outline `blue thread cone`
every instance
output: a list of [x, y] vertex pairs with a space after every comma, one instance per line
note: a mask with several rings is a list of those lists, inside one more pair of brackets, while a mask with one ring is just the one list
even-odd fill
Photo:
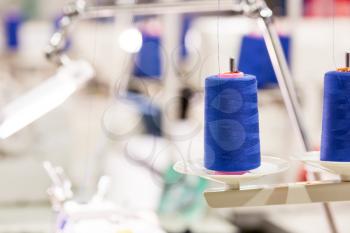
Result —
[[[263, 37], [254, 35], [247, 35], [242, 38], [241, 48], [240, 51], [238, 67], [240, 71], [256, 75], [257, 80], [259, 89], [270, 88], [278, 85], [276, 77], [268, 52], [265, 42]], [[290, 59], [290, 48], [291, 40], [289, 36], [279, 36], [283, 51], [288, 63], [289, 63]]]
[[251, 75], [245, 75], [240, 78], [226, 78], [215, 76], [206, 78], [205, 85], [205, 167], [210, 170], [226, 172], [246, 171], [256, 168], [260, 166], [260, 149], [259, 128], [257, 98], [257, 84], [256, 77]]
[[324, 81], [324, 98], [323, 113], [322, 128], [321, 151], [321, 160], [326, 161], [350, 162], [350, 72], [342, 72], [332, 71], [325, 74]]

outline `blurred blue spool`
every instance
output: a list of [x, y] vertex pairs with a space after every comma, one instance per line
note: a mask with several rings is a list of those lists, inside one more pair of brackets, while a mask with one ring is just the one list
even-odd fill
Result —
[[[264, 37], [248, 35], [243, 37], [242, 41], [238, 67], [240, 71], [251, 74], [255, 75], [257, 79], [259, 89], [267, 88], [277, 86], [278, 84], [274, 70], [270, 59], [268, 53], [265, 42], [263, 38]], [[290, 43], [290, 37], [286, 36], [280, 36], [281, 44], [288, 63], [290, 59], [289, 51]]]
[[205, 81], [205, 167], [210, 170], [226, 172], [234, 172], [251, 170], [260, 166], [260, 149], [259, 128], [257, 98], [257, 84], [256, 77], [251, 75], [244, 75], [244, 77], [238, 78], [224, 78], [216, 76], [208, 77]]
[[324, 81], [324, 97], [322, 129], [321, 150], [321, 160], [326, 161], [350, 162], [350, 72], [342, 72], [332, 71], [325, 74]]
[[[135, 57], [135, 61], [133, 73], [135, 77], [149, 79], [160, 79], [162, 74], [162, 67], [161, 42], [161, 37], [157, 35], [151, 35], [142, 31], [143, 42], [142, 46], [140, 50]], [[180, 39], [180, 51], [179, 55], [181, 59], [185, 59], [188, 55], [188, 51], [186, 47], [185, 42], [186, 35], [191, 26], [194, 17], [189, 14], [183, 15], [182, 24]], [[155, 16], [138, 16], [134, 18], [135, 22], [141, 21]]]
[[162, 72], [162, 67], [160, 43], [160, 37], [158, 36], [149, 35], [143, 32], [143, 44], [140, 50], [136, 56], [135, 59], [134, 73], [135, 77], [151, 79], [160, 79]]
[[4, 24], [6, 41], [7, 48], [10, 50], [17, 50], [19, 46], [19, 34], [18, 36], [19, 29], [23, 20], [23, 19], [22, 15], [18, 12], [10, 12], [5, 16], [4, 20]]

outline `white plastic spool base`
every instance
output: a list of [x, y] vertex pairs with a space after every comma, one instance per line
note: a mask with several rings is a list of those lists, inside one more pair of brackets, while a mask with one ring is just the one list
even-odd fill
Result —
[[[299, 182], [286, 184], [274, 185], [252, 186], [240, 187], [240, 184], [247, 181], [253, 181], [264, 176], [272, 175], [283, 171], [288, 168], [288, 163], [280, 159], [269, 157], [262, 157], [262, 166], [258, 168], [241, 175], [219, 175], [207, 170], [203, 166], [203, 161], [187, 162], [179, 162], [174, 165], [174, 168], [177, 172], [188, 175], [195, 175], [206, 179], [225, 184], [227, 187], [212, 189], [205, 191], [204, 196], [209, 206], [213, 208], [247, 207], [258, 206], [297, 204], [302, 204], [326, 202], [345, 201], [350, 201], [350, 182], [343, 181], [349, 179], [350, 172], [345, 170], [350, 168], [350, 163], [342, 164], [331, 162], [322, 163], [327, 170], [340, 175], [344, 178], [342, 181], [329, 181]], [[320, 163], [313, 161], [313, 165]]]
[[339, 175], [342, 181], [346, 182], [350, 182], [350, 162], [343, 162], [325, 161], [321, 161], [320, 158], [320, 152], [318, 151], [312, 151], [314, 152], [309, 152], [305, 153], [302, 157], [293, 157], [293, 159], [300, 161], [307, 165], [311, 166], [336, 175]]
[[182, 161], [177, 162], [174, 166], [174, 170], [182, 174], [199, 176], [205, 179], [213, 181], [220, 183], [225, 184], [228, 189], [240, 189], [240, 185], [245, 182], [253, 181], [268, 175], [273, 175], [285, 171], [288, 167], [288, 162], [284, 160], [277, 158], [266, 156], [262, 157], [261, 165], [259, 168], [247, 171], [243, 174], [219, 174], [213, 171], [207, 170], [204, 166], [203, 160], [187, 161], [188, 162]]

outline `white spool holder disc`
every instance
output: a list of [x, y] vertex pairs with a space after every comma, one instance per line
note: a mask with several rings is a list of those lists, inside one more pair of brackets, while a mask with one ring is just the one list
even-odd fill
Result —
[[342, 181], [350, 181], [350, 162], [345, 162], [325, 161], [321, 161], [320, 158], [320, 152], [318, 151], [311, 151], [313, 152], [308, 152], [303, 155], [305, 156], [299, 157], [293, 157], [293, 159], [298, 160], [302, 162], [307, 165], [318, 168], [324, 171], [340, 176]]
[[243, 174], [218, 174], [214, 171], [209, 170], [204, 167], [204, 162], [202, 159], [191, 161], [178, 161], [174, 166], [174, 170], [181, 174], [198, 176], [208, 180], [214, 181], [220, 183], [227, 185], [231, 189], [239, 189], [241, 183], [256, 180], [265, 176], [276, 174], [284, 171], [289, 168], [288, 162], [279, 158], [272, 157], [268, 156], [262, 156], [261, 161], [261, 167], [248, 171]]

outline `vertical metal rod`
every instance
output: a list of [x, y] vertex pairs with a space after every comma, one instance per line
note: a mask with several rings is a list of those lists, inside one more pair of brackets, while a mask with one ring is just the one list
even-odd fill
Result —
[[230, 72], [233, 73], [237, 71], [235, 63], [235, 59], [234, 58], [230, 58]]
[[[324, 210], [325, 214], [325, 216], [328, 221], [329, 226], [332, 233], [336, 233], [338, 232], [333, 215], [331, 210], [330, 205], [329, 203], [322, 203], [322, 206]], [[321, 180], [320, 174], [318, 173], [314, 173], [314, 178], [317, 180]]]
[[338, 232], [334, 218], [330, 207], [329, 203], [323, 203], [323, 207], [326, 215], [326, 217], [328, 220], [329, 226], [331, 230], [332, 233], [338, 233]]
[[[170, 59], [171, 61], [164, 71], [163, 73], [164, 87], [163, 85], [164, 94], [162, 97], [161, 105], [163, 117], [162, 118], [162, 132], [164, 137], [171, 140], [172, 138], [171, 130], [174, 126], [174, 120], [176, 117], [176, 108], [169, 108], [169, 104], [178, 96], [180, 85], [179, 79], [176, 78], [176, 71], [175, 66], [178, 61], [177, 54], [178, 45], [180, 44], [180, 34], [181, 28], [180, 24], [181, 20], [180, 15], [174, 14], [166, 14], [162, 16], [164, 30], [162, 40], [162, 45], [164, 49], [166, 57], [170, 57], [175, 53], [174, 59]], [[167, 4], [176, 3], [176, 0], [160, 0], [160, 4]], [[182, 3], [185, 5], [188, 3]]]
[[[304, 152], [309, 151], [312, 149], [304, 124], [302, 120], [300, 108], [297, 98], [294, 85], [283, 51], [279, 38], [275, 30], [272, 25], [272, 17], [259, 17], [258, 20], [259, 25], [263, 32], [264, 39], [266, 44], [271, 61], [274, 69], [285, 104], [290, 118], [298, 136], [303, 146]], [[330, 207], [328, 203], [323, 203], [323, 207], [332, 233], [338, 233], [336, 226], [334, 218], [331, 212]]]
[[266, 18], [259, 17], [258, 20], [259, 25], [262, 30], [264, 38], [268, 51], [279, 85], [288, 113], [299, 139], [300, 139], [303, 146], [304, 152], [312, 150], [310, 143], [304, 124], [302, 120], [300, 107], [297, 98], [294, 85], [283, 51], [282, 47], [280, 43], [279, 38], [276, 32], [272, 27], [271, 22], [272, 19], [270, 17]]
[[301, 18], [303, 14], [303, 0], [293, 0], [291, 1], [287, 1], [287, 13], [288, 17], [292, 20], [297, 20]]
[[346, 67], [350, 67], [350, 52], [346, 52]]

